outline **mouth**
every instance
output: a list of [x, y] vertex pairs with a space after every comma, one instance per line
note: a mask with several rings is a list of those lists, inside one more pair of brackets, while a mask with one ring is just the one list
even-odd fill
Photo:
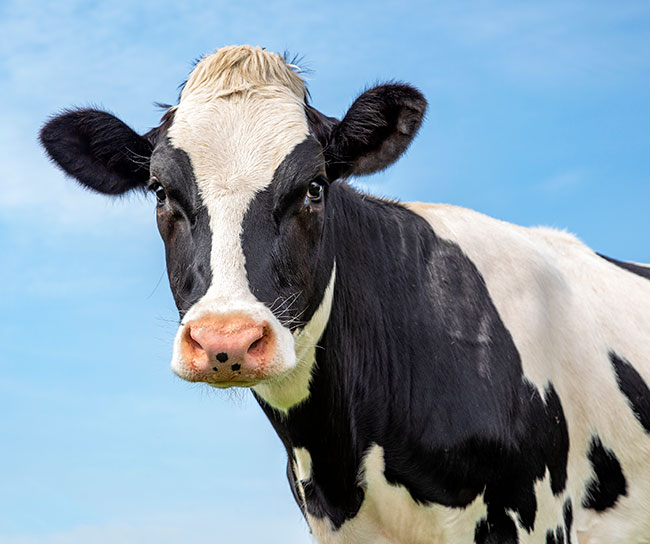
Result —
[[245, 388], [250, 388], [260, 383], [262, 381], [224, 381], [216, 382], [205, 380], [202, 382], [214, 388], [222, 389], [226, 389], [234, 387]]

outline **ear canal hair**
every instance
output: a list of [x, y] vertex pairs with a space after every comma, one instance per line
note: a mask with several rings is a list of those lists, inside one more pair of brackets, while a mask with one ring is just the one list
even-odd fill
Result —
[[407, 149], [420, 127], [427, 108], [427, 102], [423, 95], [414, 87], [404, 84], [383, 84], [370, 89], [359, 96], [352, 105], [341, 122], [331, 126], [328, 144], [325, 149], [328, 168], [328, 177], [334, 179], [351, 175], [366, 175], [382, 170], [397, 160]]
[[40, 133], [40, 141], [50, 158], [67, 174], [76, 179], [84, 186], [101, 193], [112, 195], [121, 194], [133, 189], [144, 186], [149, 176], [149, 164], [152, 151], [152, 145], [149, 139], [138, 134], [116, 117], [106, 112], [92, 109], [78, 109], [67, 111], [54, 117], [43, 126]]

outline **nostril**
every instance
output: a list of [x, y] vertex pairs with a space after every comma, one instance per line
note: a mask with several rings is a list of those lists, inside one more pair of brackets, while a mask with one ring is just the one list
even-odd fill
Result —
[[258, 347], [262, 342], [264, 338], [265, 337], [260, 337], [259, 339], [255, 341], [249, 346], [248, 351], [249, 352], [255, 351], [256, 347]]
[[268, 330], [265, 325], [262, 329], [262, 335], [258, 339], [251, 343], [247, 351], [247, 355], [257, 356], [263, 353], [266, 347], [268, 336]]
[[192, 353], [196, 353], [204, 351], [203, 347], [199, 341], [195, 339], [191, 327], [188, 327], [187, 331], [185, 335], [185, 338], [192, 352]]

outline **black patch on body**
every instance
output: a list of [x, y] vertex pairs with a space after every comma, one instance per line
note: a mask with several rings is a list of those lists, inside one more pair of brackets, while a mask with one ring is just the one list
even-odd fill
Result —
[[646, 433], [650, 433], [650, 389], [643, 379], [633, 366], [625, 359], [616, 355], [616, 354], [610, 351], [609, 356], [615, 371], [616, 378], [619, 388], [628, 400], [628, 403], [637, 419], [645, 429]]
[[554, 531], [549, 529], [546, 534], [546, 544], [565, 544], [564, 531], [563, 527], [559, 527]]
[[163, 137], [156, 147], [151, 158], [151, 172], [163, 186], [167, 195], [164, 205], [157, 207], [157, 218], [158, 228], [165, 245], [166, 260], [170, 286], [177, 306], [182, 317], [206, 292], [212, 282], [212, 274], [210, 262], [212, 239], [208, 212], [201, 199], [190, 159], [186, 152], [171, 145], [167, 139]]
[[292, 454], [288, 456], [286, 472], [292, 494], [296, 502], [299, 506], [304, 517], [306, 515], [303, 502], [300, 493], [299, 486], [296, 475], [294, 471], [291, 463], [295, 460]]
[[563, 515], [564, 519], [565, 531], [566, 540], [567, 544], [571, 544], [571, 533], [572, 529], [573, 517], [572, 503], [570, 499], [567, 499], [564, 504], [563, 509]]
[[[244, 219], [242, 239], [250, 288], [289, 327], [308, 321], [319, 304], [336, 260], [337, 277], [332, 312], [319, 349], [309, 397], [285, 416], [257, 398], [291, 456], [294, 447], [305, 447], [312, 457], [312, 478], [305, 488], [307, 512], [316, 517], [328, 517], [336, 528], [357, 514], [365, 493], [357, 481], [362, 459], [373, 443], [384, 449], [386, 480], [406, 488], [416, 502], [463, 508], [483, 492], [490, 514], [484, 529], [476, 528], [482, 542], [516, 542], [516, 527], [505, 509], [514, 510], [527, 530], [533, 528], [537, 507], [533, 484], [550, 470], [552, 491], [558, 495], [565, 487], [568, 432], [561, 404], [552, 383], [541, 393], [524, 378], [519, 353], [495, 309], [479, 271], [456, 244], [438, 238], [424, 219], [399, 204], [360, 194], [341, 181], [327, 187], [322, 211], [308, 213], [301, 207], [309, 181], [322, 170], [322, 158], [312, 137], [299, 144], [280, 166], [270, 186], [256, 195]], [[296, 300], [277, 310], [277, 300]]]
[[621, 268], [645, 278], [650, 280], [650, 266], [644, 266], [633, 263], [622, 261], [608, 257], [604, 255], [597, 253], [601, 257], [606, 260]]
[[582, 503], [582, 507], [602, 512], [614, 506], [620, 496], [627, 496], [627, 483], [619, 462], [614, 452], [604, 446], [598, 436], [593, 436], [587, 458], [591, 461], [594, 474], [587, 486]]
[[502, 510], [492, 511], [488, 506], [488, 514], [487, 518], [479, 522], [476, 527], [474, 540], [475, 544], [518, 544], [518, 540], [517, 529], [515, 523], [509, 515]]

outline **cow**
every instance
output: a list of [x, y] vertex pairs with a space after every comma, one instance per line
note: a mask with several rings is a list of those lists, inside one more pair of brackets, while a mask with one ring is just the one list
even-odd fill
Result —
[[288, 482], [315, 538], [320, 543], [630, 544], [650, 541], [650, 267], [603, 257], [566, 232], [541, 227], [524, 228], [455, 206], [390, 201], [357, 191], [347, 179], [385, 169], [403, 154], [419, 130], [428, 104], [413, 86], [392, 81], [363, 91], [340, 121], [313, 108], [300, 72], [284, 56], [248, 45], [222, 48], [200, 60], [158, 126], [142, 136], [109, 113], [92, 109], [67, 109], [44, 124], [39, 138], [53, 162], [83, 186], [110, 196], [141, 189], [155, 194], [158, 227], [164, 243], [169, 280], [181, 320], [173, 345], [172, 370], [183, 379], [220, 388], [249, 387], [286, 449]]

